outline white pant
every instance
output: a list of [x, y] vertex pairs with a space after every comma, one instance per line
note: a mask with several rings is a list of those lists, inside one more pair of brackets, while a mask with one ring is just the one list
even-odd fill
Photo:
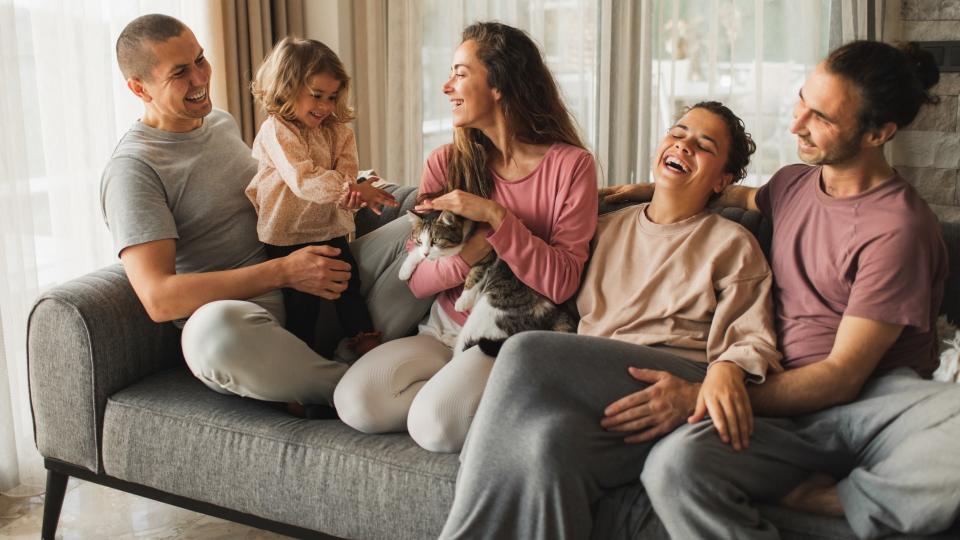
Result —
[[252, 301], [222, 300], [206, 304], [193, 313], [184, 326], [181, 342], [186, 362], [193, 374], [211, 389], [224, 394], [234, 394], [261, 400], [286, 402], [295, 401], [306, 404], [330, 404], [335, 384], [347, 369], [347, 364], [327, 360], [316, 353], [305, 343], [286, 330], [276, 315]]
[[[250, 301], [228, 300], [212, 302], [196, 310], [184, 324], [181, 342], [186, 362], [194, 375], [210, 388], [220, 393], [240, 395], [262, 400], [286, 402], [295, 401], [306, 404], [332, 404], [334, 387], [348, 368], [346, 364], [324, 359], [283, 327], [283, 300], [280, 291], [273, 291]], [[407, 285], [398, 278], [399, 268], [405, 256], [404, 243], [409, 236], [410, 226], [406, 219], [397, 219], [354, 241], [351, 246], [362, 282], [361, 291], [367, 299], [371, 316], [386, 340], [407, 334], [429, 309], [431, 300], [414, 298]]]
[[335, 390], [334, 399], [341, 420], [355, 429], [367, 433], [382, 433], [408, 430], [412, 438], [425, 449], [436, 452], [458, 452], [462, 447], [495, 360], [474, 347], [453, 356], [452, 345], [460, 328], [435, 303], [428, 318], [420, 327], [419, 335], [395, 340], [379, 346], [358, 360], [346, 373]]

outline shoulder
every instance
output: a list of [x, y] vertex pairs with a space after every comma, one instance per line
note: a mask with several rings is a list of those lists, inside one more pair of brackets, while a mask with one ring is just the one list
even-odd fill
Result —
[[432, 177], [435, 181], [446, 182], [447, 167], [453, 152], [454, 144], [445, 144], [433, 150], [429, 155], [426, 160], [424, 168], [424, 175]]
[[115, 174], [125, 174], [135, 171], [149, 171], [156, 174], [158, 162], [163, 162], [165, 145], [160, 144], [138, 121], [122, 136], [105, 167], [103, 175], [105, 179]]
[[330, 130], [338, 140], [354, 139], [354, 133], [347, 123], [339, 122], [334, 122], [329, 126], [329, 130]]
[[775, 191], [782, 192], [790, 189], [796, 186], [804, 184], [811, 176], [819, 174], [820, 167], [803, 164], [792, 164], [781, 168], [771, 177], [764, 187]]
[[704, 236], [704, 245], [717, 261], [723, 261], [722, 267], [727, 268], [727, 272], [733, 276], [743, 274], [739, 277], [749, 278], [769, 273], [769, 267], [761, 248], [755, 236], [743, 226], [718, 214], [711, 213], [704, 220], [699, 229]]
[[204, 121], [208, 123], [211, 127], [223, 129], [235, 129], [239, 131], [239, 127], [238, 124], [232, 115], [225, 111], [214, 108], [207, 116]]
[[570, 192], [581, 193], [587, 196], [596, 198], [597, 182], [596, 164], [593, 155], [587, 150], [567, 144], [557, 143], [552, 146], [544, 158], [545, 162], [541, 169], [543, 178], [554, 185], [559, 192], [566, 190]]
[[907, 237], [933, 227], [938, 228], [938, 219], [927, 203], [915, 188], [898, 174], [886, 185], [880, 186], [876, 192], [870, 193], [859, 205], [860, 211], [870, 214], [870, 226], [877, 232], [888, 234], [901, 233]]
[[647, 205], [646, 202], [642, 204], [633, 205], [611, 212], [606, 213], [598, 217], [597, 235], [608, 229], [616, 229], [626, 224], [636, 222], [638, 215]]
[[595, 165], [594, 155], [585, 149], [564, 143], [555, 143], [548, 152], [546, 159], [549, 159], [563, 166], [567, 166], [573, 169], [587, 167], [592, 169]]
[[426, 161], [428, 166], [437, 166], [445, 168], [452, 154], [454, 148], [453, 144], [447, 143], [431, 151]]
[[896, 250], [905, 254], [914, 253], [918, 250], [926, 249], [931, 243], [941, 244], [941, 236], [939, 220], [933, 211], [914, 187], [898, 176], [892, 185], [877, 196], [864, 211], [869, 213], [867, 229], [872, 232], [868, 237], [877, 240], [882, 239], [881, 244], [892, 244]]

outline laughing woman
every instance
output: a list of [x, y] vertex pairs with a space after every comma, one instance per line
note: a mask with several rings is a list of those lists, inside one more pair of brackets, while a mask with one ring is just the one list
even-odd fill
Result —
[[376, 433], [408, 430], [416, 442], [430, 451], [455, 452], [461, 448], [494, 361], [475, 346], [455, 355], [451, 347], [468, 316], [453, 309], [470, 268], [493, 250], [527, 286], [558, 304], [573, 296], [579, 284], [597, 221], [596, 165], [590, 153], [585, 150], [540, 50], [523, 31], [498, 23], [477, 23], [466, 28], [453, 59], [450, 78], [442, 87], [453, 108], [454, 143], [435, 150], [428, 159], [420, 186], [421, 208], [449, 211], [482, 224], [457, 257], [421, 262], [407, 283], [417, 297], [439, 294], [428, 316], [420, 325], [419, 335], [386, 343], [359, 359], [342, 378], [333, 397], [341, 420], [362, 432]]

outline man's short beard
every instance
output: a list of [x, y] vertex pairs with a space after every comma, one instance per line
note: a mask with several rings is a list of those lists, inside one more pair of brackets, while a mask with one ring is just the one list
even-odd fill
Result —
[[801, 160], [810, 165], [836, 165], [847, 161], [858, 155], [861, 150], [860, 145], [863, 133], [866, 131], [862, 129], [858, 129], [856, 134], [845, 140], [840, 141], [831, 151], [825, 153], [818, 159], [807, 161], [800, 155]]

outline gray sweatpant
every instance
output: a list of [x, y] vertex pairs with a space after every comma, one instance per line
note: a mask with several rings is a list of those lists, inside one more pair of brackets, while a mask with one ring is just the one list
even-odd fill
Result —
[[592, 528], [591, 507], [607, 490], [637, 480], [651, 444], [625, 444], [622, 433], [609, 432], [600, 426], [604, 408], [614, 401], [647, 386], [629, 375], [628, 366], [668, 371], [687, 380], [698, 382], [704, 378], [706, 365], [653, 349], [608, 339], [546, 332], [527, 332], [508, 339], [497, 358], [461, 455], [454, 504], [440, 538], [555, 539], [588, 537]]
[[949, 528], [960, 514], [960, 385], [922, 380], [912, 370], [903, 368], [868, 381], [856, 401], [790, 420], [757, 418], [748, 450], [737, 453], [719, 441], [714, 431], [705, 425], [683, 426], [658, 442], [648, 457], [642, 478], [654, 508], [673, 538], [728, 538], [779, 539], [778, 531], [756, 511], [753, 502], [776, 502], [813, 472], [825, 472], [840, 480], [838, 490], [847, 520], [859, 538], [877, 538], [895, 533], [930, 534]]
[[[193, 313], [184, 326], [181, 342], [186, 362], [194, 375], [210, 388], [220, 393], [240, 395], [268, 401], [296, 401], [307, 404], [331, 404], [334, 388], [348, 368], [347, 364], [324, 358], [283, 327], [281, 315], [282, 305], [272, 306], [262, 301], [223, 300], [206, 304]], [[406, 335], [430, 308], [433, 298], [416, 299], [398, 275], [405, 253], [404, 247], [411, 226], [406, 219], [397, 219], [354, 241], [351, 245], [362, 283], [361, 292], [365, 298], [376, 329], [382, 332], [385, 342]]]
[[957, 518], [960, 501], [960, 467], [956, 463], [960, 441], [960, 386], [921, 380], [905, 369], [870, 381], [857, 402], [793, 420], [757, 418], [749, 449], [738, 453], [720, 441], [710, 420], [682, 426], [653, 445], [629, 445], [622, 442], [623, 434], [605, 432], [599, 423], [606, 405], [645, 386], [628, 375], [627, 366], [664, 370], [691, 381], [702, 380], [705, 366], [656, 350], [599, 338], [532, 332], [509, 339], [497, 359], [461, 457], [455, 499], [441, 538], [588, 538], [592, 528], [591, 509], [605, 491], [642, 478], [655, 509], [673, 538], [779, 538], [776, 530], [758, 514], [751, 502], [776, 501], [816, 470], [847, 478], [838, 485], [849, 523], [860, 537], [870, 538], [895, 531], [922, 533], [945, 529]]

